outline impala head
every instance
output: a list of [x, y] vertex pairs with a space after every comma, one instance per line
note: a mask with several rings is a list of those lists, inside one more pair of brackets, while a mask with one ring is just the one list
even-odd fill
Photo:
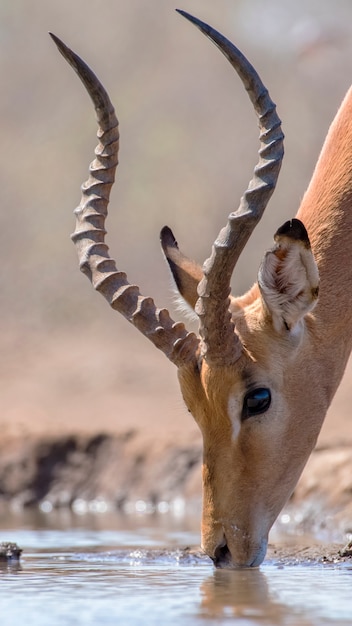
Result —
[[230, 296], [230, 281], [236, 262], [251, 233], [261, 217], [276, 184], [283, 155], [283, 135], [275, 107], [255, 70], [235, 46], [210, 27], [185, 13], [181, 12], [215, 43], [238, 73], [248, 93], [259, 121], [260, 133], [259, 161], [238, 210], [230, 215], [214, 244], [211, 255], [202, 268], [181, 253], [170, 229], [166, 226], [161, 233], [161, 244], [181, 295], [199, 319], [199, 337], [187, 331], [183, 324], [173, 322], [167, 311], [156, 308], [152, 299], [142, 296], [136, 286], [129, 284], [125, 273], [117, 270], [104, 242], [104, 226], [110, 189], [113, 183], [118, 151], [118, 123], [106, 91], [83, 61], [54, 36], [59, 50], [77, 72], [91, 96], [97, 113], [99, 143], [76, 215], [77, 223], [73, 239], [77, 247], [82, 270], [113, 307], [122, 314], [175, 363], [185, 404], [198, 424], [204, 439], [202, 540], [204, 549], [218, 567], [259, 566], [265, 555], [269, 530], [292, 491], [315, 443], [327, 403], [324, 393], [313, 394], [312, 390], [319, 385], [319, 372], [311, 366], [315, 344], [314, 319], [311, 312], [317, 300], [319, 279], [307, 232], [302, 222], [296, 219], [287, 222], [276, 231], [273, 248], [264, 255], [256, 283], [248, 293], [241, 297]]

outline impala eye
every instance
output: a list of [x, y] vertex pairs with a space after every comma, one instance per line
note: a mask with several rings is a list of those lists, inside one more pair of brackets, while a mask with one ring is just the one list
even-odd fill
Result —
[[242, 420], [246, 420], [250, 417], [261, 414], [268, 410], [270, 406], [271, 402], [271, 394], [269, 389], [265, 388], [257, 388], [247, 393], [244, 399], [242, 414]]

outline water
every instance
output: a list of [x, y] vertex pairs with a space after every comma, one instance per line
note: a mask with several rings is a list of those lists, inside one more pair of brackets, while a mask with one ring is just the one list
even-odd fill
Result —
[[196, 550], [184, 550], [185, 546], [199, 544], [199, 534], [182, 523], [157, 521], [150, 525], [150, 519], [142, 519], [132, 527], [124, 519], [114, 524], [118, 529], [80, 526], [64, 530], [49, 528], [34, 529], [30, 527], [0, 531], [0, 541], [10, 540], [18, 543], [25, 550], [20, 565], [4, 565], [0, 570], [0, 604], [1, 626], [20, 624], [27, 626], [129, 625], [164, 626], [179, 624], [190, 626], [233, 624], [237, 626], [280, 625], [294, 626], [298, 625], [321, 626], [327, 624], [352, 625], [351, 589], [352, 585], [352, 563], [321, 564], [288, 560], [269, 560], [257, 571], [216, 571], [208, 559]]

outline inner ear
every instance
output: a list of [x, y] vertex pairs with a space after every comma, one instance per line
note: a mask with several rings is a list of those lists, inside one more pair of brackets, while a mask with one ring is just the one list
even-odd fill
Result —
[[161, 230], [160, 237], [160, 241], [178, 290], [180, 294], [193, 310], [198, 298], [197, 288], [199, 283], [203, 276], [202, 267], [195, 262], [187, 257], [179, 250], [177, 242], [170, 228], [166, 226]]
[[319, 278], [318, 269], [312, 253], [308, 235], [303, 223], [299, 220], [294, 219], [285, 223], [275, 234], [275, 246], [269, 251], [265, 255], [258, 274], [258, 283], [264, 303], [272, 318], [274, 327], [277, 331], [290, 330], [314, 307], [317, 301], [319, 288]]

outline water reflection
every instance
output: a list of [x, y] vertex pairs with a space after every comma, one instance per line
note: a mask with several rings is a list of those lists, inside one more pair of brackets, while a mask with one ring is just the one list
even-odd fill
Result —
[[249, 615], [262, 616], [268, 606], [270, 607], [270, 600], [267, 580], [264, 574], [259, 570], [228, 571], [224, 570], [214, 571], [214, 574], [205, 580], [201, 587], [201, 595], [202, 599], [200, 609], [200, 616], [212, 618], [216, 617], [248, 617]]
[[201, 599], [198, 616], [209, 621], [215, 620], [217, 624], [232, 618], [238, 625], [249, 626], [256, 624], [271, 626], [281, 625], [290, 626], [321, 626], [325, 624], [352, 624], [352, 608], [349, 601], [350, 588], [352, 581], [352, 567], [328, 568], [316, 567], [312, 576], [313, 565], [308, 563], [292, 567], [265, 566], [260, 570], [216, 571], [201, 584]]
[[21, 563], [18, 561], [0, 561], [0, 577], [1, 575], [10, 573], [13, 574], [19, 573], [22, 569]]
[[266, 576], [261, 570], [247, 570], [231, 571], [221, 570], [214, 572], [213, 576], [206, 579], [201, 587], [201, 593], [202, 599], [200, 609], [200, 616], [210, 619], [230, 617], [256, 620], [261, 624], [282, 624], [284, 616], [288, 613], [287, 607], [274, 600], [270, 594], [268, 581]]

